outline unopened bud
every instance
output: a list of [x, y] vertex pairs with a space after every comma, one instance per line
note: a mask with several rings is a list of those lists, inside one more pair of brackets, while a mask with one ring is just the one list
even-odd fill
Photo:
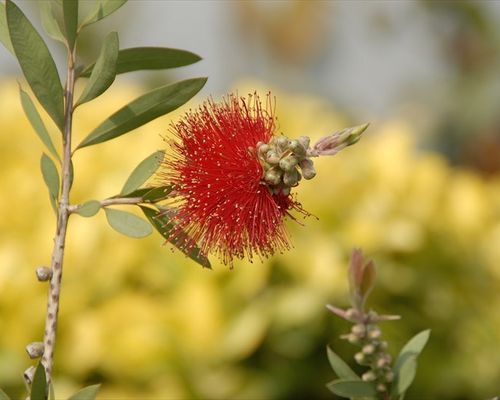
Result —
[[366, 360], [366, 358], [364, 354], [360, 352], [359, 352], [354, 355], [354, 357], [355, 361], [360, 364], [363, 364]]
[[26, 348], [28, 355], [31, 359], [35, 359], [41, 357], [43, 354], [44, 350], [44, 346], [43, 342], [32, 342], [27, 345]]
[[27, 384], [30, 385], [32, 384], [34, 376], [36, 370], [34, 366], [30, 366], [29, 368], [24, 371], [23, 376]]
[[264, 178], [266, 182], [272, 185], [277, 185], [281, 182], [281, 178], [282, 172], [274, 168], [267, 170]]
[[306, 136], [301, 136], [296, 140], [307, 150], [309, 148], [310, 142], [310, 138]]
[[385, 392], [387, 391], [387, 387], [383, 383], [379, 383], [376, 387], [376, 390], [379, 392]]
[[286, 186], [292, 187], [297, 185], [301, 177], [297, 170], [295, 168], [290, 171], [286, 171], [283, 177], [283, 181]]
[[378, 339], [381, 335], [381, 330], [377, 326], [373, 326], [368, 332], [368, 338], [373, 339]]
[[298, 140], [291, 140], [289, 144], [289, 149], [296, 155], [302, 157], [306, 155], [306, 150]]
[[383, 356], [384, 357], [379, 358], [376, 362], [376, 367], [378, 368], [382, 368], [387, 365], [388, 365], [388, 361], [387, 358]]
[[298, 159], [296, 157], [292, 156], [288, 156], [280, 160], [279, 163], [280, 168], [285, 171], [290, 171], [295, 168], [295, 167], [298, 163]]
[[362, 352], [367, 355], [370, 355], [374, 353], [375, 349], [375, 347], [371, 344], [367, 344], [362, 348]]
[[356, 310], [352, 308], [351, 308], [347, 310], [346, 311], [345, 315], [346, 319], [350, 320], [354, 320], [358, 318], [359, 316], [359, 312]]
[[287, 138], [284, 136], [278, 136], [277, 138], [276, 136], [275, 143], [283, 150], [285, 150], [289, 142], [288, 138]]
[[357, 335], [351, 334], [347, 334], [345, 338], [347, 339], [349, 343], [354, 344], [358, 344], [360, 343], [360, 339]]
[[52, 270], [49, 268], [45, 266], [43, 266], [36, 269], [36, 274], [38, 281], [42, 282], [50, 280], [52, 276]]
[[376, 380], [376, 376], [374, 372], [372, 371], [368, 371], [362, 375], [362, 380], [368, 382]]
[[394, 378], [394, 373], [392, 371], [388, 371], [384, 376], [385, 381], [388, 382], [392, 382]]
[[316, 173], [313, 162], [312, 160], [306, 158], [299, 163], [302, 173], [305, 179], [308, 180], [314, 178], [316, 175]]
[[355, 335], [359, 337], [363, 337], [365, 333], [365, 326], [362, 324], [356, 324], [351, 328], [351, 332]]
[[280, 158], [276, 152], [271, 150], [272, 151], [268, 151], [266, 155], [266, 161], [270, 164], [278, 164], [280, 160]]
[[267, 154], [267, 153], [270, 149], [270, 146], [267, 144], [263, 143], [259, 144], [258, 142], [257, 146], [259, 155], [263, 156]]

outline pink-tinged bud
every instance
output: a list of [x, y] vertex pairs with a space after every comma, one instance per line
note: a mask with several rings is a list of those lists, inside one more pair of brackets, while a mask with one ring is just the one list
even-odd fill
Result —
[[356, 143], [360, 138], [362, 134], [367, 128], [369, 124], [365, 124], [349, 128], [345, 128], [330, 135], [322, 138], [307, 152], [308, 156], [313, 157], [328, 155], [334, 155], [346, 147]]
[[354, 307], [359, 310], [362, 310], [366, 299], [374, 284], [375, 276], [375, 268], [373, 262], [370, 261], [364, 265], [364, 258], [361, 249], [354, 249], [352, 253], [349, 269], [349, 279], [351, 298], [351, 302]]

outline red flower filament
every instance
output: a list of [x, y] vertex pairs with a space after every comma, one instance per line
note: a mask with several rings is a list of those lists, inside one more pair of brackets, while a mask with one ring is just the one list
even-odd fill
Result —
[[169, 234], [169, 239], [174, 240], [185, 232], [200, 248], [202, 253], [214, 252], [227, 264], [231, 264], [234, 258], [268, 257], [277, 251], [287, 250], [290, 246], [283, 220], [292, 208], [304, 213], [298, 203], [283, 193], [273, 194], [263, 180], [263, 168], [257, 156], [256, 148], [259, 142], [268, 143], [273, 136], [276, 123], [272, 102], [269, 94], [264, 110], [257, 95], [238, 99], [234, 94], [219, 103], [209, 100], [197, 110], [188, 112], [179, 122], [171, 125], [170, 131], [175, 137], [168, 142], [172, 152], [165, 159], [160, 176], [163, 184], [173, 184], [175, 196], [173, 203], [175, 211], [169, 214], [174, 225]]

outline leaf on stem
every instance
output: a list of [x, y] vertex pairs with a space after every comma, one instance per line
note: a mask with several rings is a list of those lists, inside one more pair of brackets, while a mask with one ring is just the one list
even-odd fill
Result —
[[103, 93], [108, 89], [115, 79], [116, 73], [115, 74], [119, 45], [118, 34], [115, 32], [111, 32], [106, 37], [102, 46], [100, 54], [96, 62], [96, 66], [93, 70], [89, 80], [83, 92], [74, 107], [94, 99]]
[[0, 390], [0, 400], [11, 400], [7, 394], [1, 389]]
[[129, 198], [138, 197], [142, 197], [143, 202], [155, 203], [164, 199], [168, 197], [173, 188], [170, 184], [165, 186], [157, 187], [148, 187], [135, 190], [134, 191], [124, 195], [118, 195], [114, 197], [122, 197]]
[[127, 0], [98, 0], [94, 8], [83, 22], [80, 28], [81, 29], [106, 17], [118, 9], [125, 4]]
[[66, 42], [59, 23], [55, 17], [53, 11], [52, 4], [55, 2], [48, 0], [37, 1], [40, 8], [40, 12], [42, 24], [43, 28], [48, 35], [53, 39], [58, 41], [64, 44]]
[[113, 114], [98, 126], [78, 145], [77, 149], [107, 141], [122, 135], [155, 119], [176, 109], [185, 103], [195, 95], [203, 86], [207, 79], [205, 78], [195, 78], [160, 87], [149, 92], [134, 100]]
[[169, 238], [169, 232], [174, 226], [167, 215], [149, 207], [140, 206], [143, 212], [151, 223], [162, 236], [170, 243], [175, 246], [185, 254], [203, 267], [211, 269], [211, 264], [207, 257], [202, 254], [200, 249], [186, 233], [178, 234], [175, 239]]
[[138, 188], [148, 180], [155, 172], [161, 164], [164, 157], [164, 151], [157, 151], [149, 156], [145, 159], [136, 167], [128, 178], [119, 194], [124, 195], [132, 192]]
[[62, 6], [63, 10], [64, 23], [67, 43], [70, 50], [73, 50], [77, 35], [78, 19], [78, 0], [63, 0]]
[[42, 363], [39, 363], [36, 369], [34, 376], [32, 385], [31, 390], [30, 398], [34, 400], [43, 400], [47, 399], [48, 390], [47, 385], [46, 378], [45, 369]]
[[377, 393], [375, 388], [373, 384], [360, 380], [339, 379], [328, 383], [327, 388], [333, 393], [339, 396], [350, 398], [358, 398], [360, 397], [372, 399], [376, 399]]
[[20, 94], [22, 107], [32, 126], [39, 137], [48, 150], [59, 162], [61, 161], [60, 157], [55, 148], [51, 138], [33, 102], [28, 94], [20, 87]]
[[[116, 75], [124, 73], [141, 70], [153, 70], [175, 68], [189, 65], [200, 61], [201, 57], [191, 52], [179, 49], [155, 47], [138, 47], [119, 50], [116, 71]], [[94, 63], [86, 68], [80, 75], [85, 77], [90, 75], [94, 68]]]
[[8, 29], [6, 15], [5, 4], [0, 2], [0, 41], [8, 51], [15, 55], [14, 50], [12, 46]]
[[42, 175], [47, 187], [48, 187], [51, 204], [57, 214], [56, 208], [59, 192], [59, 187], [60, 187], [58, 171], [54, 163], [50, 157], [49, 157], [43, 152], [40, 163]]
[[51, 117], [62, 132], [64, 125], [64, 108], [63, 91], [55, 63], [45, 43], [39, 34], [30, 22], [22, 12], [11, 0], [7, 0], [6, 5], [6, 13], [9, 32], [12, 44], [17, 58], [20, 64], [22, 70], [33, 92], [40, 103]]
[[95, 400], [96, 397], [100, 387], [100, 384], [98, 384], [94, 385], [88, 386], [82, 389], [70, 397], [68, 400]]
[[90, 217], [94, 216], [98, 212], [101, 207], [101, 203], [99, 201], [95, 200], [91, 200], [84, 203], [74, 211], [76, 213], [83, 217]]
[[356, 380], [360, 380], [357, 374], [350, 368], [348, 364], [341, 359], [328, 345], [327, 348], [327, 353], [329, 362], [332, 368], [339, 378], [345, 379]]
[[148, 236], [152, 233], [152, 228], [150, 224], [141, 218], [131, 213], [120, 210], [105, 207], [104, 209], [108, 223], [116, 231], [132, 238], [140, 238]]

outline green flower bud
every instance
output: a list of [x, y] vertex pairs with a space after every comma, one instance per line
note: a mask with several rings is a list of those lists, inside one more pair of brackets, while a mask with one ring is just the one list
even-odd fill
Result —
[[285, 185], [291, 187], [296, 186], [301, 178], [301, 177], [297, 170], [295, 168], [289, 171], [286, 171], [283, 177], [283, 181]]
[[298, 142], [307, 150], [309, 148], [310, 142], [310, 138], [306, 136], [301, 136], [298, 138]]
[[280, 159], [279, 155], [275, 152], [275, 151], [272, 150], [268, 151], [265, 158], [268, 163], [274, 165], [279, 163]]
[[264, 157], [271, 148], [268, 144], [262, 143], [260, 145], [258, 144], [257, 146], [258, 152], [260, 156]]
[[275, 168], [272, 168], [265, 172], [264, 180], [268, 183], [272, 185], [277, 185], [281, 183], [281, 179], [282, 173], [279, 169]]
[[368, 382], [376, 380], [377, 377], [373, 371], [368, 371], [362, 375], [362, 380]]
[[279, 165], [282, 170], [286, 171], [290, 171], [295, 168], [295, 167], [298, 163], [298, 159], [294, 156], [287, 156], [279, 161]]
[[304, 157], [306, 154], [306, 148], [304, 148], [298, 140], [291, 140], [289, 145], [289, 149], [296, 155], [300, 157]]
[[316, 173], [313, 162], [312, 160], [306, 158], [299, 163], [302, 173], [305, 179], [308, 180], [314, 178], [316, 175]]
[[362, 351], [364, 354], [369, 355], [373, 354], [375, 352], [375, 348], [372, 344], [368, 344], [364, 346], [363, 345]]
[[286, 150], [286, 148], [288, 145], [289, 141], [287, 137], [283, 136], [279, 136], [275, 138], [275, 142], [278, 147], [283, 150]]

